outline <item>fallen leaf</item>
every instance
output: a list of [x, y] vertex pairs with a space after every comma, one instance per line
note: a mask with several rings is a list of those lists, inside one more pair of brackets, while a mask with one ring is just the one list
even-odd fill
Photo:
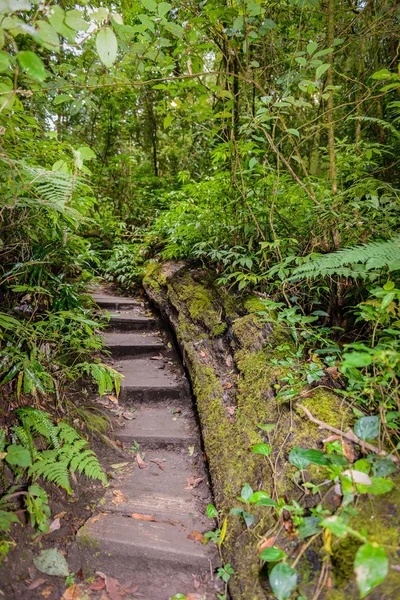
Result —
[[42, 578], [38, 578], [40, 579], [37, 579], [30, 584], [27, 589], [30, 590], [35, 590], [46, 582], [46, 579]]
[[226, 366], [231, 367], [232, 365], [232, 358], [231, 356], [227, 356], [225, 361], [226, 365]]
[[113, 490], [114, 499], [111, 501], [116, 505], [118, 505], [124, 503], [128, 501], [127, 497], [119, 490]]
[[105, 589], [105, 580], [102, 578], [98, 577], [96, 581], [95, 582], [91, 584], [89, 589], [93, 591], [100, 591], [104, 589]]
[[137, 513], [133, 513], [132, 515], [131, 513], [131, 517], [137, 520], [150, 521], [154, 522], [158, 522], [158, 519], [153, 516], [144, 514]]
[[340, 374], [338, 367], [333, 366], [325, 369], [328, 374], [332, 377], [335, 378], [339, 376]]
[[46, 599], [49, 598], [54, 590], [54, 587], [50, 586], [46, 587], [41, 593], [42, 597]]
[[190, 477], [187, 479], [187, 483], [188, 485], [184, 488], [190, 490], [196, 488], [204, 479], [205, 478], [200, 478]]
[[261, 553], [263, 549], [272, 547], [274, 545], [276, 537], [274, 536], [272, 536], [261, 543], [259, 547], [258, 552]]
[[54, 521], [56, 519], [60, 519], [64, 517], [67, 514], [66, 511], [62, 511], [64, 512], [57, 513], [54, 517]]
[[63, 576], [65, 577], [69, 575], [69, 570], [67, 562], [65, 558], [61, 552], [54, 548], [52, 549], [43, 550], [38, 556], [33, 558], [33, 562], [35, 566], [39, 571], [48, 575], [59, 576]]
[[223, 388], [227, 390], [227, 389], [231, 389], [233, 386], [233, 384], [229, 382], [228, 382], [224, 384]]
[[343, 453], [350, 463], [353, 463], [355, 459], [355, 454], [353, 446], [351, 443], [344, 439], [342, 441]]
[[111, 468], [115, 469], [119, 469], [129, 464], [128, 462], [125, 462], [121, 463], [116, 463], [111, 465]]
[[234, 415], [236, 408], [232, 406], [227, 406], [226, 409], [229, 415]]
[[90, 523], [94, 523], [103, 517], [105, 513], [99, 513], [89, 520]]
[[106, 397], [113, 403], [113, 404], [118, 405], [118, 400], [116, 396], [110, 395]]
[[136, 418], [136, 416], [130, 411], [125, 411], [124, 413], [123, 411], [122, 417], [127, 420], [132, 420]]
[[323, 440], [323, 442], [324, 444], [333, 442], [341, 439], [341, 436], [337, 435], [333, 435]]
[[148, 467], [148, 465], [144, 462], [139, 453], [137, 453], [136, 456], [136, 460], [138, 465], [140, 469], [144, 469]]
[[199, 353], [201, 357], [206, 358], [207, 358], [207, 354], [203, 351], [200, 351]]
[[115, 440], [114, 444], [115, 442], [115, 446], [116, 445], [121, 448], [123, 448], [123, 443], [118, 440]]
[[76, 584], [75, 584], [70, 587], [66, 589], [61, 599], [62, 600], [79, 600], [81, 597], [81, 591], [78, 585]]
[[122, 589], [125, 594], [132, 594], [136, 593], [139, 588], [139, 586], [137, 585], [131, 585], [130, 587]]
[[195, 445], [192, 445], [188, 447], [189, 455], [190, 457], [193, 456], [195, 447], [193, 446]]
[[199, 532], [195, 530], [194, 530], [186, 537], [189, 539], [200, 542], [204, 544], [204, 536]]
[[159, 356], [154, 356], [150, 357], [150, 360], [163, 360], [164, 357], [161, 355], [157, 355]]
[[152, 462], [158, 465], [158, 466], [163, 472], [164, 468], [164, 467], [158, 459], [150, 459], [150, 462]]
[[110, 598], [110, 600], [120, 600], [120, 595], [118, 591], [118, 588], [120, 585], [118, 580], [113, 578], [106, 575], [101, 572], [96, 572], [97, 575], [104, 579], [106, 588], [106, 590]]
[[186, 600], [202, 600], [203, 596], [198, 594], [194, 594], [189, 593], [186, 597]]
[[60, 529], [61, 525], [60, 524], [60, 518], [55, 518], [52, 522], [49, 527], [49, 532], [55, 531], [59, 529]]

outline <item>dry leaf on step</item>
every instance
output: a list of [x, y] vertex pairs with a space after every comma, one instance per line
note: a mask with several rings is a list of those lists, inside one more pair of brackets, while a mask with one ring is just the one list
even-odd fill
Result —
[[56, 519], [60, 519], [64, 517], [66, 515], [66, 511], [62, 511], [64, 512], [57, 513], [54, 517], [54, 521]]
[[190, 477], [187, 480], [187, 486], [184, 488], [190, 490], [196, 488], [202, 482], [204, 478], [200, 478]]
[[116, 505], [118, 505], [127, 502], [128, 499], [127, 498], [120, 490], [113, 490], [113, 492], [114, 498], [112, 502]]
[[105, 582], [103, 578], [98, 577], [95, 582], [90, 585], [90, 590], [95, 591], [100, 591], [104, 589], [105, 589]]
[[27, 589], [30, 590], [35, 590], [46, 582], [46, 579], [42, 578], [38, 578], [40, 579], [37, 579], [30, 584]]
[[112, 395], [108, 396], [107, 397], [113, 404], [118, 405], [118, 401], [117, 397], [116, 397]]
[[49, 527], [49, 532], [55, 531], [59, 529], [60, 529], [61, 525], [60, 524], [60, 518], [55, 518], [52, 522]]
[[54, 590], [55, 588], [52, 586], [47, 586], [41, 593], [42, 597], [45, 599], [49, 598]]
[[150, 360], [163, 360], [164, 357], [161, 355], [157, 355], [159, 356], [154, 356], [150, 357]]
[[62, 600], [80, 600], [81, 596], [81, 591], [78, 585], [76, 584], [73, 585], [66, 589], [61, 599]]
[[127, 420], [132, 420], [136, 418], [136, 416], [130, 411], [126, 411], [122, 413], [123, 418]]
[[199, 532], [195, 530], [194, 530], [186, 537], [189, 539], [203, 543], [204, 543], [204, 536]]
[[101, 572], [96, 572], [97, 575], [104, 579], [107, 593], [108, 593], [110, 600], [120, 600], [121, 597], [119, 593], [118, 588], [120, 585], [118, 580], [108, 576]]
[[148, 465], [144, 462], [139, 453], [137, 453], [136, 456], [136, 460], [138, 465], [140, 469], [144, 469], [148, 467]]
[[137, 520], [150, 521], [155, 522], [159, 522], [159, 520], [153, 516], [144, 514], [137, 513], [133, 513], [132, 515], [131, 513], [131, 517]]
[[161, 470], [163, 471], [164, 469], [164, 467], [158, 459], [150, 459], [150, 462], [152, 462], [156, 464], [160, 469]]

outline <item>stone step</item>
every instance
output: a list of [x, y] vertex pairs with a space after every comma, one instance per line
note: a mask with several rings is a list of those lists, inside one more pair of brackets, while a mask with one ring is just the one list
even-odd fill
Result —
[[159, 324], [157, 319], [153, 317], [144, 316], [136, 314], [116, 314], [111, 313], [109, 316], [109, 325], [113, 330], [126, 331], [141, 330], [139, 331], [154, 330]]
[[118, 311], [120, 307], [125, 309], [132, 308], [144, 305], [142, 303], [132, 298], [108, 295], [99, 293], [100, 294], [94, 293], [91, 296], [98, 306], [102, 308], [112, 309]]
[[120, 441], [130, 445], [135, 441], [146, 448], [179, 447], [186, 447], [196, 442], [199, 436], [193, 416], [176, 414], [171, 414], [171, 409], [169, 406], [161, 405], [146, 406], [138, 404], [134, 413], [135, 419], [127, 421], [124, 427], [116, 432], [115, 435]]
[[141, 358], [120, 360], [113, 365], [124, 377], [121, 386], [121, 402], [144, 401], [149, 402], [174, 399], [186, 399], [191, 405], [190, 393], [190, 389], [186, 378], [174, 376], [162, 361], [154, 360], [150, 358]]
[[118, 480], [112, 483], [113, 487], [107, 491], [102, 506], [105, 511], [130, 515], [134, 513], [149, 515], [158, 519], [178, 521], [195, 530], [202, 532], [212, 529], [213, 523], [206, 517], [206, 505], [212, 501], [207, 478], [202, 460], [202, 452], [197, 453], [197, 458], [189, 456], [188, 452], [180, 453], [165, 450], [149, 451], [144, 453], [144, 460], [146, 468], [140, 469], [136, 466], [129, 468], [128, 472], [118, 475]]
[[134, 564], [136, 569], [150, 568], [159, 565], [163, 566], [170, 565], [178, 569], [189, 569], [192, 573], [210, 570], [210, 561], [215, 560], [215, 550], [211, 544], [204, 545], [201, 541], [193, 540], [192, 531], [186, 527], [165, 522], [154, 522], [137, 519], [119, 514], [100, 513], [87, 521], [83, 527], [78, 531], [77, 538], [78, 546], [88, 559], [92, 555], [94, 569], [99, 571], [99, 562], [108, 565], [106, 572], [108, 574], [115, 572], [119, 573], [124, 572], [124, 565]]
[[164, 349], [164, 344], [160, 337], [146, 333], [132, 332], [125, 332], [121, 333], [115, 332], [107, 332], [103, 334], [104, 344], [111, 352], [115, 356], [129, 356], [148, 353], [157, 353]]

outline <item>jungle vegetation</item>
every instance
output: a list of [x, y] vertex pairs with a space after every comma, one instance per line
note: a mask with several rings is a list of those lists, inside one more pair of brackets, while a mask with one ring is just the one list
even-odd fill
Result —
[[[399, 6], [395, 0], [129, 0], [81, 0], [73, 1], [0, 0], [0, 387], [1, 401], [0, 460], [14, 475], [0, 502], [0, 529], [6, 532], [17, 518], [11, 509], [18, 478], [30, 481], [26, 506], [35, 525], [44, 532], [47, 526], [45, 491], [34, 482], [41, 476], [70, 491], [70, 469], [101, 479], [105, 478], [84, 437], [67, 423], [83, 415], [64, 395], [68, 384], [84, 377], [93, 379], [102, 394], [118, 386], [118, 375], [95, 358], [102, 344], [87, 285], [98, 276], [129, 292], [138, 288], [147, 260], [186, 259], [216, 271], [219, 283], [237, 294], [255, 294], [262, 298], [268, 315], [289, 329], [297, 343], [297, 354], [291, 358], [294, 375], [278, 391], [289, 402], [304, 384], [317, 384], [327, 368], [339, 373], [344, 383], [340, 391], [351, 403], [358, 419], [369, 419], [367, 433], [358, 426], [360, 439], [379, 440], [399, 460], [400, 279], [399, 192], [400, 111]], [[274, 555], [283, 577], [293, 577], [281, 555]], [[368, 584], [359, 584], [362, 598], [378, 583], [372, 574]], [[368, 547], [360, 563], [372, 562]], [[7, 553], [6, 533], [0, 551]], [[392, 461], [383, 476], [392, 474]]]

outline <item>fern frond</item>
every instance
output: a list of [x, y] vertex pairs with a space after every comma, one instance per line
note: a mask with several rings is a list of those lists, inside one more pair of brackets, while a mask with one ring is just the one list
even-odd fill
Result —
[[20, 444], [29, 450], [32, 460], [35, 460], [38, 454], [31, 431], [27, 428], [23, 426], [12, 426], [11, 436], [13, 443], [20, 442]]
[[68, 444], [72, 443], [76, 440], [82, 439], [80, 435], [77, 430], [72, 427], [65, 422], [61, 420], [58, 427], [58, 436], [59, 440]]
[[359, 245], [313, 258], [311, 257], [307, 262], [293, 270], [289, 281], [294, 281], [305, 278], [310, 278], [321, 277], [331, 275], [340, 275], [345, 277], [362, 278], [369, 278], [385, 267], [392, 271], [400, 270], [400, 235], [398, 235], [387, 241], [373, 241], [363, 245]]
[[60, 447], [58, 438], [59, 428], [55, 426], [48, 415], [44, 411], [30, 407], [25, 407], [16, 410], [15, 412], [21, 421], [25, 429], [29, 429], [43, 436], [46, 440], [51, 442], [54, 448], [59, 449]]
[[0, 429], [0, 453], [3, 452], [4, 452], [6, 441], [6, 433], [5, 429], [1, 428]]
[[68, 462], [56, 462], [53, 460], [47, 460], [43, 459], [34, 463], [29, 469], [29, 475], [35, 477], [35, 478], [42, 477], [46, 480], [53, 483], [66, 490], [68, 494], [72, 493], [69, 476], [68, 466]]

